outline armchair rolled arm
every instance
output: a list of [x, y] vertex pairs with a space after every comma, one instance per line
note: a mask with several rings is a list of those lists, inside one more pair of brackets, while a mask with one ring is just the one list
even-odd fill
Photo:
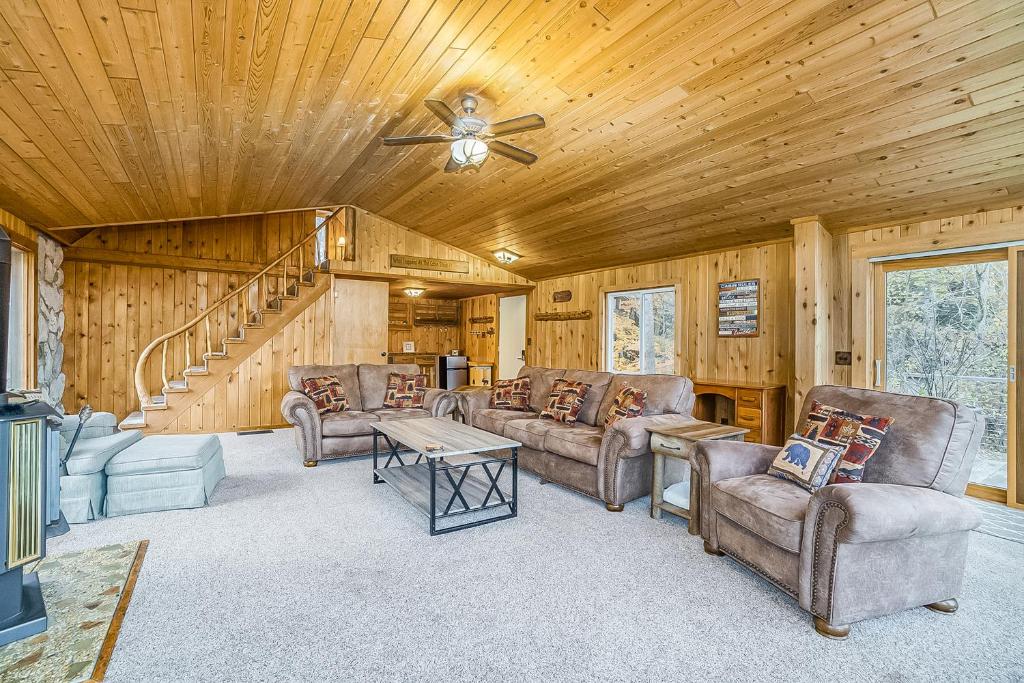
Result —
[[702, 482], [706, 478], [709, 485], [722, 480], [758, 474], [765, 474], [781, 448], [776, 446], [744, 442], [717, 440], [703, 440], [696, 444], [692, 465], [700, 474]]
[[718, 550], [717, 516], [712, 512], [712, 490], [715, 483], [723, 480], [766, 473], [781, 447], [753, 443], [719, 440], [704, 440], [697, 443], [690, 461], [696, 485], [691, 491], [691, 513], [698, 521], [697, 525], [707, 548]]
[[464, 415], [467, 424], [472, 425], [473, 423], [472, 416], [475, 411], [489, 408], [492, 391], [490, 387], [477, 387], [472, 389], [456, 392], [458, 399], [461, 403], [461, 409]]
[[817, 491], [811, 499], [805, 520], [813, 529], [821, 516], [831, 508], [842, 512], [845, 521], [840, 525], [834, 525], [832, 532], [839, 543], [866, 543], [968, 531], [978, 527], [981, 522], [981, 515], [972, 504], [961, 498], [929, 488], [879, 483], [831, 484]]
[[296, 391], [288, 391], [283, 398], [281, 405], [281, 412], [286, 422], [295, 426], [296, 445], [300, 453], [307, 462], [314, 462], [322, 459], [322, 426], [319, 413], [313, 401], [303, 393]]

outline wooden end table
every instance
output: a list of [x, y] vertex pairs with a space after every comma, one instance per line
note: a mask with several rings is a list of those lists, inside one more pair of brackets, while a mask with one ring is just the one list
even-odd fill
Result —
[[[654, 457], [651, 502], [651, 518], [660, 519], [663, 511], [688, 520], [688, 530], [691, 535], [699, 535], [699, 484], [690, 465], [690, 459], [694, 452], [698, 441], [707, 439], [742, 441], [744, 436], [749, 430], [745, 428], [700, 421], [677, 427], [654, 427], [647, 429], [651, 434], [651, 447]], [[682, 480], [666, 488], [664, 484], [667, 457], [681, 461], [684, 469]]]

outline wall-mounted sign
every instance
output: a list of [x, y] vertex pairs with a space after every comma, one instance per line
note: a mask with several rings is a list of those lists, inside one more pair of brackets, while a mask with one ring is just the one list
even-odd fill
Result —
[[390, 254], [390, 268], [398, 268], [428, 270], [443, 272], [461, 273], [465, 274], [470, 272], [470, 265], [468, 261], [423, 257], [407, 255]]
[[718, 320], [718, 337], [753, 337], [759, 335], [759, 279], [719, 283]]
[[559, 312], [539, 313], [535, 313], [534, 316], [535, 321], [561, 321], [588, 320], [592, 319], [592, 311], [588, 310], [582, 310], [580, 311]]
[[572, 292], [569, 290], [561, 290], [553, 293], [552, 297], [553, 303], [563, 303], [568, 302], [572, 300]]

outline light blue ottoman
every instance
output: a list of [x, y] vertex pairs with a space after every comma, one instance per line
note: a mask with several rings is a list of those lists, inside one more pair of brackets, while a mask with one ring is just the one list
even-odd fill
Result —
[[71, 523], [84, 523], [102, 514], [106, 489], [105, 482], [105, 467], [111, 459], [119, 453], [141, 440], [142, 434], [137, 431], [117, 432], [103, 436], [91, 437], [85, 435], [83, 429], [83, 435], [77, 443], [73, 453], [66, 463], [67, 474], [60, 477], [60, 505], [67, 521]]
[[155, 435], [148, 436], [113, 457], [106, 465], [107, 482], [104, 514], [108, 517], [165, 510], [204, 507], [216, 485], [225, 475], [221, 444], [217, 435]]

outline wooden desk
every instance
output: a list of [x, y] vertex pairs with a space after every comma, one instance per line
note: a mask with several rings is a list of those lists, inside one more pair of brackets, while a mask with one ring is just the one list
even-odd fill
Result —
[[[689, 462], [699, 440], [742, 440], [749, 431], [745, 428], [706, 422], [698, 422], [680, 427], [663, 428], [653, 427], [648, 430], [651, 434], [651, 448], [654, 456], [651, 503], [651, 517], [659, 520], [663, 511], [689, 520], [688, 530], [691, 535], [699, 535], [699, 510], [698, 483], [694, 478]], [[665, 478], [666, 458], [673, 458], [683, 462], [682, 480], [666, 488], [664, 484]]]
[[[745, 441], [781, 446], [785, 440], [786, 386], [779, 384], [762, 384], [720, 381], [707, 379], [693, 379], [695, 393], [697, 400], [694, 409], [694, 417], [719, 424], [723, 417], [731, 424], [749, 430], [745, 437]], [[720, 396], [733, 404], [731, 414], [718, 414], [707, 399], [713, 399]]]

